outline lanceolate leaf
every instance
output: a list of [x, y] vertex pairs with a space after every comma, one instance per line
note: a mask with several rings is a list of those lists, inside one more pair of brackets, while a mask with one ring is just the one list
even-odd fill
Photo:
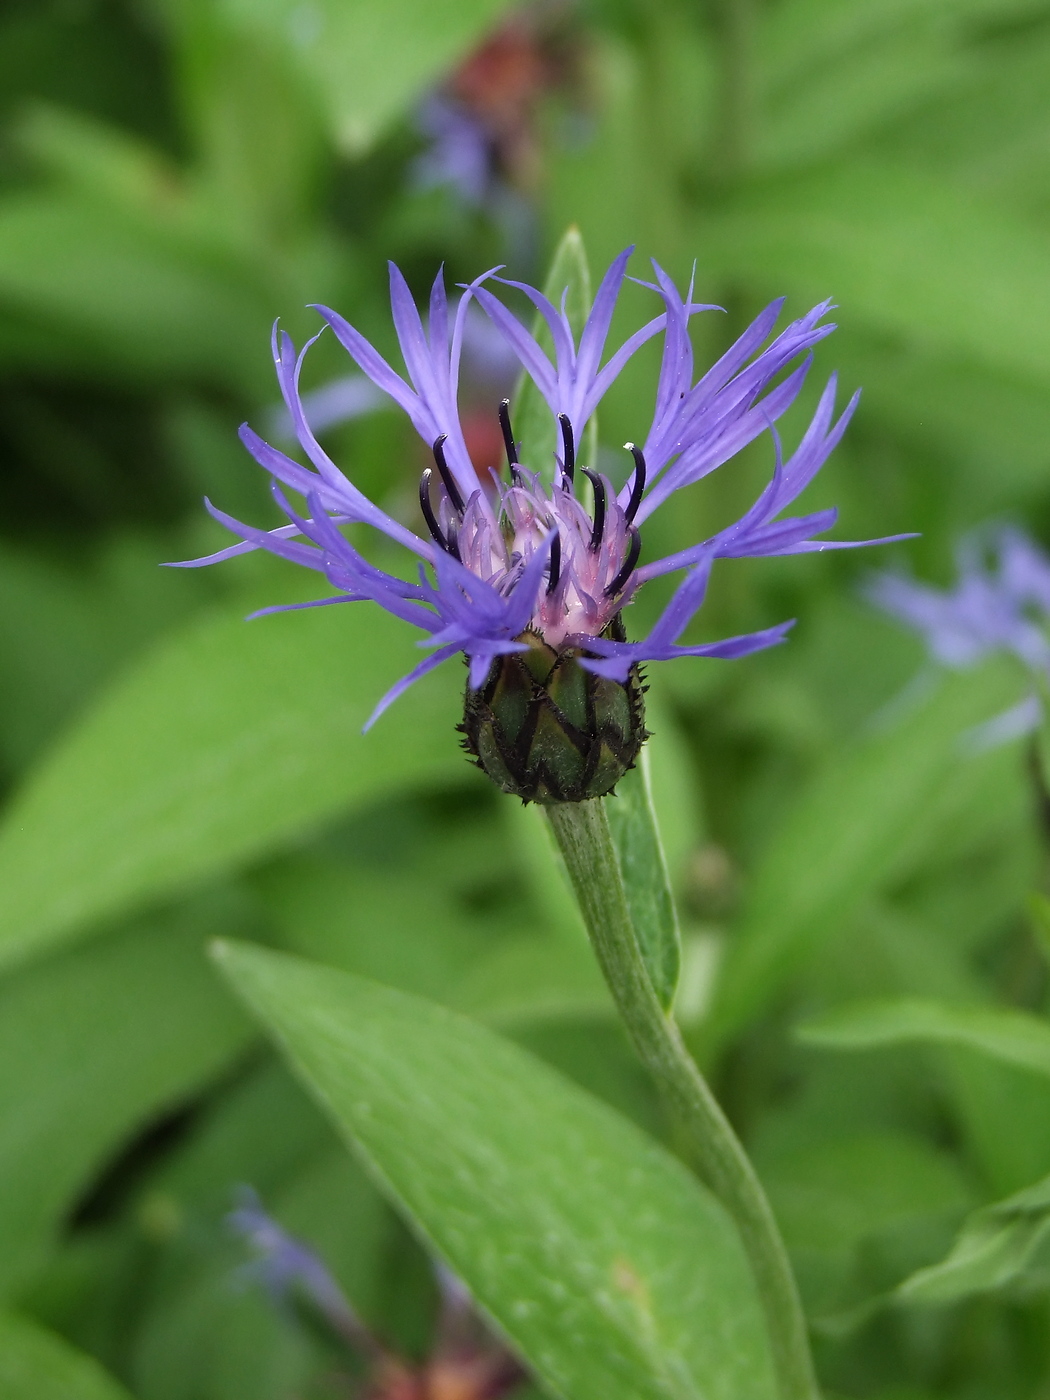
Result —
[[857, 1003], [833, 1011], [799, 1026], [797, 1033], [803, 1043], [822, 1048], [845, 1050], [869, 1049], [893, 1045], [922, 1043], [964, 1046], [1023, 1069], [1050, 1077], [1050, 1023], [1020, 1010], [951, 1004], [908, 998]]
[[647, 751], [643, 749], [639, 763], [619, 781], [614, 797], [606, 798], [604, 803], [635, 931], [653, 986], [664, 1008], [668, 1009], [673, 1001], [678, 982], [680, 959], [680, 937], [677, 918], [650, 788]]
[[49, 358], [63, 362], [85, 356], [84, 344], [101, 374], [114, 373], [129, 382], [205, 373], [240, 392], [261, 390], [259, 343], [265, 343], [272, 298], [240, 267], [226, 265], [207, 242], [72, 191], [36, 191], [5, 200], [0, 208], [0, 291], [6, 303], [41, 321]]
[[773, 1382], [758, 1304], [739, 1243], [723, 1211], [674, 1158], [620, 1117], [519, 1049], [475, 1023], [404, 993], [254, 947], [223, 944], [217, 952], [224, 970], [388, 1191], [554, 1394], [576, 1400], [671, 1400], [770, 1400]]
[[336, 139], [346, 148], [357, 150], [367, 145], [386, 125], [441, 78], [495, 25], [505, 7], [504, 0], [457, 0], [456, 5], [435, 5], [425, 0], [356, 0], [352, 4], [323, 0], [305, 7], [296, 0], [273, 0], [263, 6], [250, 0], [221, 0], [216, 10], [235, 29], [260, 37], [291, 56], [307, 82], [326, 107]]
[[[387, 687], [421, 658], [405, 625], [374, 608], [345, 605], [244, 622], [245, 607], [232, 603], [175, 634], [146, 655], [59, 744], [12, 804], [0, 829], [0, 966], [83, 934], [92, 923], [261, 856], [304, 829], [394, 787], [469, 774], [455, 738], [463, 670], [447, 665], [412, 688], [366, 737], [360, 728]], [[286, 570], [263, 602], [294, 598], [298, 581]]]
[[77, 1350], [62, 1338], [26, 1318], [12, 1314], [0, 1314], [0, 1392], [6, 1400], [130, 1400], [129, 1393], [92, 1358]]
[[949, 1255], [938, 1264], [918, 1271], [899, 1285], [898, 1296], [905, 1301], [919, 1303], [943, 1303], [1010, 1285], [1035, 1286], [1044, 1289], [1050, 1284], [1050, 1177], [1002, 1201], [974, 1213], [967, 1219]]
[[1050, 374], [1050, 329], [1040, 313], [1050, 282], [1041, 229], [999, 205], [980, 201], [929, 174], [851, 160], [800, 178], [753, 187], [731, 209], [705, 225], [705, 256], [722, 271], [816, 302], [834, 286], [836, 299], [874, 327], [994, 368], [1015, 370], [1025, 376]]

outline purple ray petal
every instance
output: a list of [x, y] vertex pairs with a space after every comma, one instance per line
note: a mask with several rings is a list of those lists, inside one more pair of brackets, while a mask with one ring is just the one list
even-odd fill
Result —
[[363, 727], [362, 733], [367, 733], [385, 711], [416, 681], [461, 649], [454, 644], [439, 649], [428, 656], [390, 688], [378, 703]]
[[[255, 550], [261, 546], [243, 539], [240, 543], [225, 548], [210, 555], [187, 561], [164, 562], [161, 567], [184, 568], [196, 568], [223, 561]], [[265, 533], [279, 539], [287, 539], [301, 533], [296, 525], [288, 524]], [[350, 517], [337, 515], [331, 517], [334, 523], [347, 523]]]
[[569, 369], [575, 368], [576, 352], [571, 330], [564, 312], [555, 307], [543, 293], [523, 282], [501, 278], [496, 278], [502, 284], [511, 286], [523, 292], [543, 317], [553, 337], [556, 359], [559, 368], [563, 365]]
[[550, 406], [557, 402], [557, 379], [550, 362], [531, 333], [485, 288], [479, 288], [476, 293], [477, 300], [514, 349], [524, 367]]
[[878, 546], [922, 537], [919, 532], [907, 532], [894, 535], [858, 541], [805, 541], [796, 546], [779, 550], [778, 554], [786, 556], [805, 553], [820, 553], [830, 551]]
[[215, 520], [243, 539], [277, 556], [319, 571], [323, 571], [323, 558], [320, 551], [305, 545], [295, 544], [276, 536], [276, 532], [267, 532], [239, 521], [216, 507], [206, 497], [204, 505]]
[[632, 334], [613, 354], [607, 363], [595, 376], [589, 389], [582, 395], [579, 413], [583, 423], [587, 420], [630, 359], [642, 345], [646, 343], [664, 328], [666, 318], [662, 313]]
[[270, 605], [256, 610], [246, 615], [245, 620], [249, 621], [268, 616], [286, 612], [301, 611], [329, 605], [363, 601], [369, 601], [366, 594], [345, 594], [344, 595], [298, 603], [279, 605]]
[[239, 431], [241, 440], [257, 462], [273, 475], [304, 495], [320, 489], [326, 507], [375, 528], [429, 561], [433, 555], [433, 546], [425, 542], [374, 504], [350, 482], [321, 449], [306, 421], [298, 391], [298, 367], [292, 379], [283, 371], [278, 373], [287, 389], [286, 398], [297, 434], [308, 454], [318, 467], [320, 475], [303, 467], [264, 441], [245, 423]]
[[417, 420], [419, 409], [417, 396], [372, 345], [348, 322], [338, 313], [323, 304], [311, 304], [311, 308], [320, 314], [332, 329], [337, 338], [365, 374], [382, 390], [395, 400], [420, 430]]
[[630, 245], [618, 255], [603, 276], [581, 334], [576, 359], [576, 372], [579, 379], [585, 382], [596, 376], [625, 274], [627, 263], [634, 250], [634, 245]]
[[737, 659], [782, 643], [794, 625], [794, 619], [773, 627], [712, 643], [692, 646], [656, 645], [647, 640], [636, 644], [622, 644], [626, 649], [604, 660], [594, 661], [588, 658], [582, 659], [580, 663], [584, 668], [613, 680], [625, 681], [631, 665], [657, 661], [668, 661], [688, 656], [718, 659]]

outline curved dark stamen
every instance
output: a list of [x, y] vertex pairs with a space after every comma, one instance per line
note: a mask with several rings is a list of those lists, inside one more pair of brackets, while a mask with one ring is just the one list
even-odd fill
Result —
[[458, 543], [458, 535], [455, 525], [450, 525], [447, 541], [447, 552], [457, 561], [462, 562], [461, 555]]
[[551, 541], [549, 565], [549, 578], [546, 591], [549, 594], [553, 592], [559, 582], [561, 566], [561, 544], [560, 533], [556, 531]]
[[447, 440], [447, 434], [443, 434], [435, 440], [433, 447], [433, 453], [438, 470], [453, 507], [462, 515], [464, 508], [464, 501], [446, 461], [444, 447]]
[[626, 558], [621, 568], [613, 580], [604, 591], [605, 597], [612, 597], [619, 593], [627, 582], [637, 565], [641, 547], [641, 537], [637, 528], [632, 525], [629, 529], [631, 537], [631, 541]]
[[596, 552], [599, 548], [602, 540], [606, 513], [607, 499], [606, 489], [602, 478], [595, 472], [587, 468], [583, 468], [584, 475], [591, 481], [594, 491], [593, 527], [590, 543], [591, 552]]
[[433, 473], [429, 467], [424, 470], [421, 478], [419, 488], [419, 496], [421, 509], [433, 539], [443, 550], [458, 558], [458, 548], [443, 533], [433, 510], [430, 494], [430, 485]]
[[646, 465], [642, 450], [631, 443], [624, 443], [625, 449], [631, 453], [635, 462], [635, 469], [630, 498], [625, 511], [625, 520], [629, 524], [633, 521], [640, 506], [646, 483]]
[[430, 497], [430, 484], [432, 477], [432, 470], [428, 467], [423, 471], [419, 485], [419, 499], [422, 512], [433, 539], [443, 548], [447, 548], [447, 543], [441, 531], [433, 509]]
[[574, 483], [575, 465], [575, 450], [572, 424], [567, 414], [563, 413], [558, 415], [558, 420], [561, 430], [563, 442], [563, 473], [570, 485]]
[[514, 475], [514, 469], [518, 464], [517, 445], [514, 441], [510, 418], [510, 399], [503, 399], [499, 407], [499, 419], [506, 451], [508, 465]]

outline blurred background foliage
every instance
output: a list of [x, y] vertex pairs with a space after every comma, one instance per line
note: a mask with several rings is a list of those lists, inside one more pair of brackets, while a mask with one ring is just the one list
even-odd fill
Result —
[[[440, 262], [453, 283], [498, 262], [535, 281], [568, 223], [580, 226], [594, 270], [630, 242], [663, 265], [727, 311], [698, 318], [697, 350], [713, 357], [774, 294], [795, 314], [833, 295], [841, 328], [817, 362], [866, 394], [845, 442], [812, 491], [814, 505], [840, 504], [845, 537], [921, 530], [895, 562], [943, 581], [959, 534], [987, 519], [1013, 519], [1050, 541], [1050, 3], [1025, 0], [550, 0], [520, 10], [478, 0], [7, 0], [0, 7], [0, 435], [7, 488], [0, 535], [0, 769], [7, 809], [0, 835], [0, 1274], [4, 1394], [166, 1400], [253, 1400], [354, 1394], [344, 1355], [239, 1273], [247, 1252], [223, 1224], [238, 1183], [251, 1183], [280, 1220], [319, 1250], [365, 1318], [410, 1357], [426, 1350], [435, 1294], [422, 1252], [220, 985], [202, 950], [217, 933], [254, 939], [421, 993], [488, 1021], [659, 1136], [667, 1126], [614, 1023], [538, 824], [486, 786], [456, 748], [460, 672], [434, 674], [362, 740], [359, 724], [413, 652], [401, 625], [341, 609], [242, 624], [248, 606], [307, 597], [293, 571], [254, 556], [196, 574], [157, 568], [223, 544], [199, 499], [260, 522], [275, 520], [263, 479], [235, 440], [240, 421], [280, 434], [268, 341], [275, 316], [301, 339], [317, 325], [306, 303], [332, 303], [389, 353], [385, 260], [393, 257], [422, 297]], [[828, 1395], [904, 1400], [1050, 1396], [1050, 1279], [1039, 1251], [1048, 1211], [1042, 1196], [979, 1213], [1050, 1173], [1050, 1087], [1045, 1070], [960, 1035], [910, 1048], [891, 1035], [852, 1055], [794, 1035], [796, 1022], [858, 998], [927, 998], [967, 1008], [1047, 1009], [1049, 944], [1026, 900], [1046, 880], [1046, 822], [1022, 747], [961, 757], [957, 735], [1005, 705], [1017, 681], [994, 667], [936, 682], [917, 645], [859, 599], [871, 555], [725, 563], [701, 625], [712, 636], [799, 617], [789, 646], [735, 665], [684, 662], [652, 674], [653, 780], [684, 920], [685, 966], [677, 1012], [766, 1180], [802, 1282]], [[331, 340], [320, 340], [306, 373], [335, 406], [324, 441], [359, 484], [408, 520], [422, 458], [406, 423], [361, 396]], [[711, 532], [752, 499], [772, 465], [768, 442], [690, 492], [651, 532], [662, 552]], [[657, 360], [642, 354], [601, 411], [603, 468], [626, 475], [620, 442], [644, 436]], [[502, 366], [480, 343], [463, 390], [470, 440], [481, 464], [495, 459]], [[941, 1290], [913, 1280], [944, 1258], [963, 1222], [994, 1261]], [[624, 293], [623, 326], [645, 311], [643, 291]]]

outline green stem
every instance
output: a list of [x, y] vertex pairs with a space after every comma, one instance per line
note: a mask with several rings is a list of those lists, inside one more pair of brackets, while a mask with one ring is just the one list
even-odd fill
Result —
[[621, 1016], [640, 1058], [658, 1083], [676, 1117], [685, 1154], [701, 1179], [712, 1189], [733, 1217], [748, 1255], [766, 1317], [781, 1400], [816, 1400], [819, 1394], [812, 1365], [803, 1313], [788, 1258], [770, 1207], [754, 1169], [715, 1098], [684, 1045], [672, 1017], [663, 1012], [648, 975], [636, 939], [603, 804], [600, 800], [550, 806], [545, 810], [565, 860], [597, 957]]

